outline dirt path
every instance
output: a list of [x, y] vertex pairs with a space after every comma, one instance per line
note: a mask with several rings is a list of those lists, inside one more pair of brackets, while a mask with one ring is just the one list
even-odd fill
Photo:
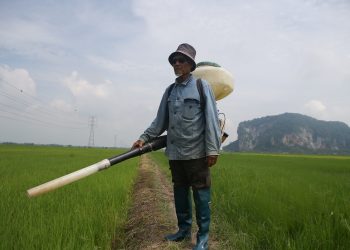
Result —
[[[196, 226], [194, 226], [192, 237], [192, 242], [185, 242], [179, 243], [167, 242], [163, 239], [166, 234], [176, 232], [177, 228], [173, 198], [172, 185], [154, 162], [147, 155], [143, 155], [140, 160], [139, 173], [133, 192], [133, 204], [129, 212], [129, 219], [126, 228], [127, 241], [126, 245], [126, 249], [192, 249], [195, 243], [195, 236]], [[217, 243], [211, 236], [211, 242], [210, 249], [217, 249]]]

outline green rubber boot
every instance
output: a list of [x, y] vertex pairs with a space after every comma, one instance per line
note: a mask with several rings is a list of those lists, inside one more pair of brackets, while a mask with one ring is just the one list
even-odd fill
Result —
[[165, 237], [166, 240], [171, 241], [177, 241], [175, 242], [182, 241], [187, 239], [191, 239], [192, 214], [192, 205], [190, 193], [190, 188], [188, 187], [174, 187], [174, 192], [175, 206], [178, 223], [178, 225], [179, 231], [174, 234], [170, 234]]
[[203, 189], [193, 190], [194, 202], [195, 202], [196, 216], [198, 228], [199, 228], [197, 234], [197, 243], [193, 250], [205, 250], [209, 249], [208, 240], [209, 242], [209, 236], [210, 214], [210, 188], [207, 188]]

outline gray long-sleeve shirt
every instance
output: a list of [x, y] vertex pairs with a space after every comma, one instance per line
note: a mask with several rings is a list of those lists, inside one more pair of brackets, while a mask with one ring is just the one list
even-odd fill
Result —
[[183, 160], [196, 159], [211, 155], [218, 155], [221, 142], [221, 136], [215, 98], [209, 84], [204, 80], [202, 80], [204, 100], [204, 110], [201, 109], [200, 100], [200, 96], [196, 84], [196, 78], [191, 75], [188, 79], [181, 83], [176, 82], [170, 94], [168, 93], [170, 85], [166, 90], [159, 106], [156, 118], [140, 137], [140, 139], [146, 142], [160, 135], [167, 129], [167, 141], [166, 154], [170, 160]]

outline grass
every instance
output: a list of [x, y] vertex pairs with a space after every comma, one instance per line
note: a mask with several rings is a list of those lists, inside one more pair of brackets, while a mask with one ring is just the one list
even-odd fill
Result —
[[126, 222], [127, 212], [130, 202], [130, 194], [137, 170], [137, 158], [122, 163], [109, 169], [41, 196], [29, 199], [26, 195], [27, 189], [84, 167], [101, 160], [120, 153], [120, 151], [107, 149], [51, 147], [0, 145], [0, 214], [1, 218], [0, 231], [0, 249], [110, 249], [113, 243], [117, 248], [123, 247], [124, 233], [123, 226]]
[[[222, 249], [345, 249], [350, 249], [350, 157], [322, 156], [246, 154], [222, 154], [217, 165], [212, 168], [212, 205], [214, 224], [213, 230], [222, 241]], [[167, 162], [162, 153], [156, 152], [153, 157], [167, 169]]]
[[[212, 199], [213, 223], [212, 231], [218, 236], [222, 243], [221, 249], [350, 249], [350, 157], [324, 156], [245, 154], [222, 154], [216, 166], [212, 168]], [[137, 173], [138, 158], [131, 159], [109, 169], [41, 196], [30, 199], [25, 195], [27, 189], [76, 170], [119, 153], [117, 150], [105, 149], [24, 146], [0, 145], [0, 249], [97, 249], [124, 248], [125, 244], [124, 228], [130, 203], [132, 187]], [[156, 152], [151, 155], [162, 167], [170, 179], [167, 160], [162, 152]]]

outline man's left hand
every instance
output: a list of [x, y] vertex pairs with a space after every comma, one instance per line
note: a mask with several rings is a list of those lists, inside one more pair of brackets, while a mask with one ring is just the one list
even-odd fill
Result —
[[218, 156], [216, 155], [211, 155], [207, 156], [207, 161], [208, 167], [211, 167], [216, 164]]

